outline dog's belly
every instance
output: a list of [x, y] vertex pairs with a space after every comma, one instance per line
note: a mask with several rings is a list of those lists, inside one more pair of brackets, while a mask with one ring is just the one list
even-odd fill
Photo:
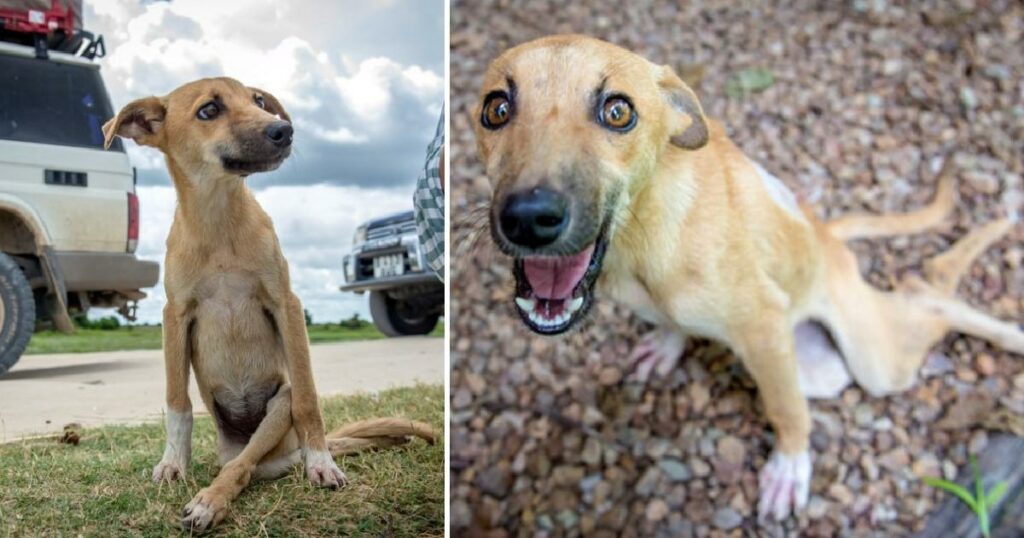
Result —
[[212, 275], [202, 280], [196, 289], [195, 320], [191, 335], [192, 361], [198, 384], [213, 400], [206, 403], [217, 420], [222, 433], [236, 441], [247, 440], [265, 414], [267, 401], [287, 379], [287, 369], [277, 327], [260, 299], [260, 284], [258, 278], [251, 273], [228, 272]]

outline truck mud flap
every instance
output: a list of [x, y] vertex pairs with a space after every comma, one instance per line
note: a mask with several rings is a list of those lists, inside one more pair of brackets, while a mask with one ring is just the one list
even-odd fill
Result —
[[67, 310], [67, 295], [63, 276], [58, 260], [51, 246], [43, 246], [40, 255], [41, 265], [47, 282], [48, 292], [53, 297], [53, 310], [51, 314], [55, 328], [63, 333], [68, 334], [73, 333], [74, 327]]

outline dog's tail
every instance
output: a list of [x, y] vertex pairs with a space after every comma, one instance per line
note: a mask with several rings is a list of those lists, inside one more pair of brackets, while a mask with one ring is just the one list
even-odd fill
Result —
[[926, 206], [915, 211], [900, 214], [884, 215], [851, 215], [838, 218], [826, 224], [832, 236], [844, 241], [862, 238], [869, 238], [920, 233], [941, 223], [952, 211], [955, 205], [955, 194], [954, 167], [951, 159], [947, 157], [937, 179], [937, 191], [932, 201]]
[[332, 456], [349, 455], [369, 449], [390, 447], [406, 443], [413, 437], [418, 437], [430, 444], [434, 443], [437, 435], [431, 426], [422, 422], [399, 418], [376, 418], [355, 422], [341, 427], [331, 432], [327, 436], [328, 447]]

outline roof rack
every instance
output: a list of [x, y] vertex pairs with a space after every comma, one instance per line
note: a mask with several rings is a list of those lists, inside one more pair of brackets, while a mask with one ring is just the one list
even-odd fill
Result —
[[0, 0], [0, 41], [8, 41], [34, 47], [36, 58], [47, 59], [49, 50], [64, 52], [91, 60], [104, 57], [106, 53], [105, 44], [103, 38], [81, 28], [82, 14], [82, 0]]

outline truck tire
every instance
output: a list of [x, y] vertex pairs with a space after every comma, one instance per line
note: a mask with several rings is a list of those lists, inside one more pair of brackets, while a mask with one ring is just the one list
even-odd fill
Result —
[[401, 302], [391, 298], [384, 291], [370, 291], [370, 304], [371, 316], [377, 328], [384, 334], [390, 337], [414, 335], [425, 335], [432, 331], [436, 326], [439, 318], [439, 314], [429, 314], [421, 316], [411, 316], [406, 312]]
[[0, 252], [0, 375], [10, 369], [20, 358], [28, 344], [35, 326], [35, 303], [32, 291], [21, 269], [13, 258]]

